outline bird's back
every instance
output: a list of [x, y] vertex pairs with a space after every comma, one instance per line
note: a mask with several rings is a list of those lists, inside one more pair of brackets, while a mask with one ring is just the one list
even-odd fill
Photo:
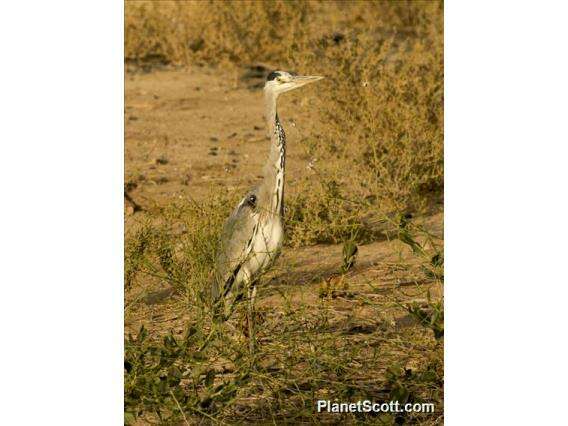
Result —
[[234, 211], [225, 222], [218, 245], [215, 263], [214, 280], [212, 284], [212, 297], [215, 302], [232, 286], [250, 251], [250, 236], [252, 235], [255, 223], [251, 215], [242, 208], [241, 203]]

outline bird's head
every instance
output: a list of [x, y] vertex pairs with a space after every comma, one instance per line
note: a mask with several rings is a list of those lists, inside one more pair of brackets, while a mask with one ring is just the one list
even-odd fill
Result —
[[265, 92], [272, 93], [277, 96], [285, 92], [295, 89], [324, 78], [323, 76], [303, 76], [293, 75], [284, 71], [273, 71], [268, 76], [264, 88]]

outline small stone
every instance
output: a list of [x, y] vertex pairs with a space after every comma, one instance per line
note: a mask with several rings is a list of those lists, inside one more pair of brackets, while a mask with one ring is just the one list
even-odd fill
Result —
[[184, 234], [188, 232], [187, 227], [184, 223], [177, 223], [172, 226], [172, 234], [175, 235], [180, 235]]
[[163, 165], [168, 164], [169, 160], [163, 155], [156, 159], [156, 164], [158, 164]]
[[145, 304], [150, 305], [156, 304], [164, 301], [169, 298], [175, 293], [175, 289], [171, 286], [166, 287], [168, 288], [148, 293], [144, 295], [143, 300]]

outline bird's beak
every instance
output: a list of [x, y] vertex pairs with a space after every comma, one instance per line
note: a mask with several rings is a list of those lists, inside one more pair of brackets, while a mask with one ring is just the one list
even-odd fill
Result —
[[310, 83], [312, 83], [321, 79], [325, 77], [322, 76], [294, 76], [290, 82], [284, 84], [281, 90], [284, 92], [298, 88]]
[[324, 78], [323, 76], [294, 76], [292, 81], [294, 88], [300, 87], [313, 82], [320, 80]]

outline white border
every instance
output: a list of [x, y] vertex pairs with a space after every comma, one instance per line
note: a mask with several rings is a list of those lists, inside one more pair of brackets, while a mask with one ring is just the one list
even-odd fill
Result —
[[445, 63], [445, 142], [446, 164], [445, 182], [446, 270], [446, 425], [561, 424], [567, 391], [566, 306], [568, 282], [566, 271], [567, 243], [566, 214], [567, 208], [568, 112], [566, 108], [568, 72], [566, 48], [568, 7], [562, 2], [507, 1], [495, 2], [446, 2]]
[[0, 8], [0, 32], [2, 64], [0, 68], [0, 200], [1, 323], [0, 424], [109, 425], [122, 423], [122, 377], [123, 315], [122, 302], [123, 216], [122, 212], [123, 150], [123, 7], [120, 1], [51, 1], [3, 2]]

